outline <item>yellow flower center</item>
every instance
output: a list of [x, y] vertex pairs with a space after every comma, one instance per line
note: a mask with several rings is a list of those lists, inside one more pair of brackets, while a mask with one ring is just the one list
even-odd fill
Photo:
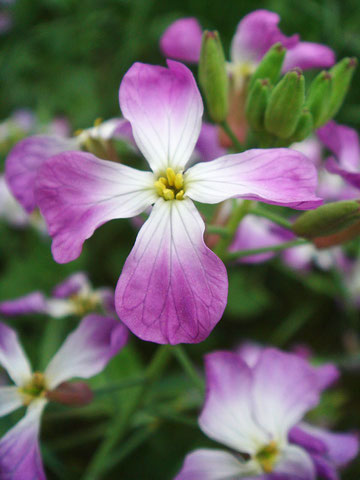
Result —
[[101, 305], [101, 300], [98, 295], [94, 294], [83, 295], [81, 294], [76, 294], [69, 297], [73, 305], [75, 314], [79, 316], [85, 315], [85, 314], [96, 311]]
[[28, 406], [35, 398], [41, 398], [45, 397], [47, 392], [47, 388], [44, 374], [40, 372], [34, 372], [34, 373], [31, 379], [27, 384], [20, 388], [20, 392], [23, 398], [23, 405]]
[[156, 190], [159, 196], [163, 197], [166, 200], [182, 200], [184, 196], [184, 179], [182, 173], [175, 173], [172, 168], [167, 168], [165, 176], [160, 176], [154, 184]]
[[265, 473], [271, 473], [275, 465], [279, 452], [278, 448], [275, 442], [273, 441], [267, 445], [259, 450], [256, 455], [256, 459], [262, 468]]

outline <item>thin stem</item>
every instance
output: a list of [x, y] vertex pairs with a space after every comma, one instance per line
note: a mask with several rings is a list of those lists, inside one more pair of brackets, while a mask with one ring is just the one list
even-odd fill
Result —
[[221, 126], [222, 128], [231, 140], [235, 148], [239, 151], [243, 151], [244, 149], [243, 145], [240, 142], [226, 120], [224, 120], [221, 124]]
[[213, 225], [207, 225], [206, 228], [207, 233], [212, 234], [217, 234], [223, 236], [221, 237], [226, 237], [229, 235], [228, 230], [224, 227]]
[[116, 444], [119, 442], [126, 432], [131, 421], [132, 416], [142, 405], [148, 389], [156, 379], [160, 376], [168, 361], [170, 354], [170, 349], [166, 344], [158, 348], [152, 359], [150, 364], [146, 370], [145, 375], [146, 380], [139, 388], [137, 392], [126, 406], [123, 411], [119, 411], [109, 422], [109, 426], [103, 441], [98, 449], [95, 453], [83, 477], [83, 480], [97, 480], [102, 477], [104, 473], [112, 467], [108, 462], [108, 458]]
[[228, 253], [225, 258], [227, 260], [235, 260], [247, 256], [259, 254], [263, 253], [280, 251], [289, 248], [291, 248], [311, 243], [308, 240], [300, 239], [290, 241], [286, 242], [276, 245], [255, 249], [251, 249], [232, 252]]
[[199, 390], [202, 391], [204, 390], [204, 381], [202, 377], [198, 373], [191, 361], [184, 348], [179, 345], [173, 347], [172, 351], [178, 361], [181, 365], [188, 376]]
[[279, 225], [289, 230], [292, 230], [292, 224], [286, 219], [279, 215], [275, 213], [265, 209], [259, 205], [258, 205], [250, 212], [254, 215], [266, 218]]
[[242, 219], [246, 216], [250, 209], [252, 204], [251, 200], [245, 200], [241, 202], [235, 200], [234, 204], [235, 204], [226, 227], [225, 226], [227, 233], [226, 237], [220, 239], [214, 251], [221, 258], [226, 257], [228, 248], [231, 244], [234, 236], [239, 225]]

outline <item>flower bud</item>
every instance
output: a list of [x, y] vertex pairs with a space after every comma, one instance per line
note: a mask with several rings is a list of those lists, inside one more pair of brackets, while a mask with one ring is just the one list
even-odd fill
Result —
[[228, 112], [228, 76], [226, 70], [226, 64], [222, 45], [217, 31], [205, 31], [203, 35], [199, 65], [199, 82], [205, 97], [210, 117], [217, 123], [221, 123], [226, 119]]
[[270, 94], [270, 85], [268, 79], [257, 79], [253, 87], [250, 91], [246, 101], [246, 106], [245, 108], [247, 120], [250, 126], [256, 131], [260, 131], [264, 130], [264, 122], [265, 112]]
[[353, 201], [342, 201], [326, 204], [314, 210], [308, 211], [303, 214], [297, 219], [293, 225], [293, 231], [298, 235], [305, 238], [312, 239], [319, 237], [323, 237], [337, 233], [349, 228], [356, 223], [360, 221], [360, 206], [358, 201], [351, 200]]
[[302, 141], [310, 135], [313, 129], [314, 124], [313, 117], [309, 110], [305, 107], [300, 115], [294, 134], [291, 137], [289, 144]]
[[300, 117], [304, 103], [305, 91], [305, 84], [303, 74], [298, 68], [287, 73], [272, 91], [265, 114], [265, 127], [267, 131], [281, 138], [288, 138], [294, 133]]
[[312, 114], [315, 128], [318, 128], [326, 123], [330, 107], [330, 103], [332, 87], [332, 75], [326, 71], [320, 72], [311, 84], [306, 102], [306, 105]]
[[47, 396], [48, 400], [59, 403], [64, 405], [73, 406], [84, 406], [89, 404], [93, 399], [93, 394], [89, 386], [84, 382], [78, 381], [80, 382], [64, 382], [61, 384], [54, 390], [47, 392]]
[[332, 118], [333, 118], [340, 108], [343, 102], [348, 90], [350, 86], [350, 83], [357, 65], [357, 61], [356, 58], [345, 58], [334, 66], [330, 71], [333, 78], [332, 85], [329, 110], [325, 123]]
[[281, 43], [277, 43], [272, 46], [264, 56], [258, 66], [256, 70], [251, 77], [249, 88], [249, 92], [253, 88], [255, 84], [258, 79], [268, 79], [273, 86], [278, 80], [280, 76], [283, 63], [286, 52], [286, 50]]

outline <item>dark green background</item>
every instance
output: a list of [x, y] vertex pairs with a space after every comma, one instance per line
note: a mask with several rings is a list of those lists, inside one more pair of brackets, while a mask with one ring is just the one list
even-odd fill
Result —
[[[10, 9], [15, 24], [10, 32], [0, 37], [0, 77], [1, 93], [0, 118], [5, 119], [15, 109], [25, 107], [33, 109], [45, 121], [56, 115], [66, 115], [74, 129], [90, 126], [97, 117], [108, 118], [119, 114], [118, 89], [122, 76], [134, 61], [164, 63], [157, 45], [161, 34], [171, 21], [184, 16], [197, 16], [204, 28], [219, 29], [227, 52], [238, 21], [255, 8], [267, 8], [281, 14], [281, 28], [287, 34], [299, 32], [304, 40], [326, 43], [336, 51], [337, 57], [360, 56], [360, 8], [358, 0], [301, 1], [201, 0], [18, 0]], [[229, 266], [230, 293], [226, 314], [209, 338], [203, 344], [186, 347], [191, 358], [202, 368], [202, 354], [217, 348], [233, 348], [246, 338], [287, 348], [298, 343], [308, 343], [318, 359], [336, 358], [343, 366], [343, 379], [337, 388], [325, 395], [323, 404], [314, 415], [314, 419], [344, 430], [358, 428], [360, 415], [359, 362], [352, 368], [348, 367], [345, 338], [354, 338], [358, 325], [358, 312], [344, 312], [339, 299], [342, 294], [341, 282], [335, 272], [325, 273], [316, 271], [306, 276], [289, 271], [279, 260], [257, 266]], [[111, 222], [98, 230], [86, 244], [79, 260], [68, 265], [57, 265], [52, 261], [48, 238], [42, 238], [34, 231], [17, 231], [0, 222], [0, 299], [7, 299], [41, 288], [47, 292], [70, 272], [80, 269], [88, 270], [95, 285], [115, 285], [123, 264], [137, 234], [128, 220]], [[179, 469], [185, 454], [195, 447], [212, 445], [196, 426], [196, 416], [202, 401], [192, 384], [173, 360], [164, 376], [146, 401], [146, 411], [137, 414], [132, 424], [135, 433], [154, 425], [154, 433], [108, 475], [106, 479], [139, 480], [169, 480]], [[50, 405], [44, 419], [42, 436], [45, 462], [51, 479], [73, 480], [80, 478], [113, 413], [121, 411], [136, 389], [129, 389], [108, 396], [100, 395], [91, 407], [75, 411]], [[67, 333], [76, 324], [75, 319], [51, 322], [43, 316], [9, 320], [20, 332], [34, 365], [41, 369]], [[130, 344], [92, 384], [97, 386], [115, 383], [141, 372], [150, 359], [155, 347], [133, 338]], [[359, 71], [338, 119], [355, 127], [360, 127]], [[355, 462], [343, 476], [344, 480], [359, 480], [360, 464]], [[185, 411], [187, 423], [174, 418], [174, 408], [195, 405]], [[4, 431], [12, 424], [17, 415], [5, 418], [1, 425]], [[123, 450], [122, 444], [117, 447], [119, 455]], [[351, 253], [358, 248], [355, 241]]]

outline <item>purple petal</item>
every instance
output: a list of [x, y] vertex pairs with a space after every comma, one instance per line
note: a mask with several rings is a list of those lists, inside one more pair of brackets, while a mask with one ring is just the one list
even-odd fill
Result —
[[89, 280], [87, 274], [83, 272], [78, 272], [73, 274], [66, 279], [55, 287], [52, 294], [55, 298], [67, 298], [77, 293], [85, 287], [89, 287]]
[[117, 163], [99, 159], [89, 153], [72, 151], [64, 153], [53, 157], [42, 166], [38, 174], [36, 189], [36, 200], [47, 223], [49, 232], [53, 239], [52, 250], [55, 260], [60, 263], [65, 263], [75, 259], [80, 255], [84, 241], [92, 236], [96, 228], [114, 218], [126, 218], [139, 214], [157, 198], [153, 187], [154, 179], [150, 172], [142, 172]]
[[[352, 460], [355, 458], [359, 451], [359, 438], [358, 434], [348, 433], [334, 433], [302, 422], [297, 428], [302, 430], [303, 435], [311, 436], [315, 441], [322, 442], [326, 450], [326, 457], [334, 466], [339, 467], [347, 465]], [[307, 446], [305, 443], [304, 445], [305, 449]], [[318, 454], [322, 452], [314, 452]]]
[[220, 145], [219, 136], [219, 128], [215, 125], [209, 123], [203, 122], [198, 140], [195, 147], [195, 154], [197, 153], [200, 161], [209, 161], [224, 155], [226, 154], [226, 149]]
[[318, 378], [318, 384], [321, 390], [325, 390], [336, 382], [340, 378], [340, 373], [338, 369], [335, 365], [331, 364], [326, 364], [316, 367], [314, 367]]
[[[235, 450], [252, 454], [257, 452], [259, 444], [267, 445], [269, 439], [267, 433], [262, 429], [262, 425], [257, 423], [252, 411], [252, 392], [253, 378], [252, 371], [236, 353], [224, 352], [215, 352], [206, 356], [206, 397], [204, 406], [199, 419], [199, 424], [202, 430], [211, 438]], [[266, 402], [266, 397], [262, 400]]]
[[250, 478], [246, 479], [243, 475], [248, 475], [255, 480], [265, 480], [265, 477], [256, 475], [256, 477], [253, 476], [254, 470], [245, 463], [241, 463], [233, 454], [222, 450], [199, 449], [192, 452], [186, 456], [183, 467], [174, 480], [224, 480], [237, 479], [250, 480]]
[[0, 441], [0, 471], [2, 480], [46, 480], [39, 445], [39, 440], [40, 418], [46, 402], [42, 401], [29, 408], [24, 418], [17, 423]]
[[322, 479], [327, 480], [340, 480], [340, 476], [336, 473], [336, 468], [332, 465], [325, 459], [319, 455], [313, 454], [311, 456], [313, 463], [314, 463], [317, 475]]
[[172, 23], [164, 32], [160, 40], [160, 47], [164, 55], [169, 58], [186, 62], [197, 63], [199, 59], [200, 55], [202, 36], [202, 29], [196, 18], [182, 18]]
[[[284, 236], [279, 229], [275, 229], [273, 223], [265, 218], [258, 217], [253, 215], [247, 215], [242, 221], [236, 232], [234, 240], [229, 250], [232, 251], [262, 248], [276, 245], [284, 242]], [[256, 263], [263, 262], [272, 258], [276, 254], [273, 252], [268, 252], [266, 253], [252, 255], [239, 259], [239, 263]]]
[[310, 137], [305, 140], [295, 143], [291, 145], [291, 149], [295, 150], [300, 152], [310, 159], [316, 167], [319, 167], [322, 161], [322, 152], [323, 148], [319, 140], [315, 137]]
[[226, 269], [221, 261], [205, 244], [203, 239], [204, 223], [190, 199], [169, 201], [159, 199], [155, 205], [149, 218], [140, 230], [135, 245], [126, 261], [116, 289], [115, 300], [118, 315], [134, 334], [145, 340], [161, 343], [177, 344], [181, 342], [194, 343], [204, 340], [220, 319], [225, 308], [227, 296], [227, 280]]
[[255, 415], [260, 425], [269, 432], [279, 436], [286, 436], [288, 430], [300, 421], [306, 412], [318, 404], [320, 390], [317, 376], [313, 368], [306, 361], [294, 354], [286, 353], [273, 349], [264, 349], [254, 369], [254, 375], [253, 396]]
[[226, 155], [210, 162], [202, 162], [190, 168], [185, 174], [186, 194], [194, 200], [204, 203], [217, 203], [229, 198], [237, 197], [262, 201], [266, 203], [287, 206], [297, 209], [311, 209], [321, 204], [322, 200], [315, 195], [317, 184], [317, 171], [312, 162], [299, 152], [293, 150], [280, 148], [282, 149], [254, 149], [238, 154]]
[[302, 447], [312, 454], [320, 454], [322, 455], [326, 453], [327, 449], [326, 445], [321, 439], [316, 437], [309, 433], [304, 429], [302, 427], [303, 423], [295, 426], [290, 430], [288, 439], [292, 443], [294, 443]]
[[117, 354], [126, 343], [128, 338], [128, 332], [122, 323], [115, 319], [95, 314], [90, 314], [83, 319], [75, 331], [70, 334], [50, 362], [45, 372], [50, 389], [54, 389], [58, 385], [64, 381], [75, 377], [84, 378], [89, 378], [102, 371], [113, 356]]
[[277, 479], [278, 474], [280, 474], [279, 480], [282, 480], [282, 474], [284, 479], [291, 480], [316, 480], [316, 475], [314, 465], [311, 458], [306, 451], [298, 447], [289, 444], [281, 453], [281, 457], [274, 470], [274, 475], [270, 475], [270, 479]]
[[266, 10], [261, 9], [250, 13], [243, 18], [238, 25], [237, 30], [233, 39], [231, 49], [231, 61], [236, 63], [250, 61], [255, 62], [259, 62], [263, 56], [272, 45], [280, 41], [285, 48], [293, 48], [298, 42], [298, 34], [291, 37], [286, 37], [277, 26], [280, 21], [280, 17], [276, 13]]
[[247, 341], [242, 343], [240, 347], [236, 350], [236, 352], [248, 366], [252, 369], [256, 364], [264, 348], [263, 346], [254, 342]]
[[0, 363], [12, 379], [17, 385], [21, 386], [31, 379], [31, 374], [32, 376], [30, 365], [26, 356], [22, 348], [17, 335], [15, 331], [3, 323], [0, 323]]
[[286, 72], [296, 67], [300, 68], [304, 70], [315, 68], [330, 68], [335, 62], [335, 55], [332, 49], [324, 45], [310, 42], [299, 42], [298, 44], [289, 49], [286, 54], [283, 66], [283, 71]]
[[35, 313], [47, 313], [47, 307], [46, 300], [42, 292], [33, 292], [27, 295], [17, 298], [17, 299], [0, 302], [0, 314], [7, 316], [13, 316], [30, 314]]
[[101, 288], [96, 290], [96, 292], [100, 297], [104, 308], [106, 313], [109, 315], [116, 315], [115, 301], [114, 294], [114, 290], [111, 288]]
[[340, 166], [346, 170], [358, 173], [360, 165], [360, 147], [358, 133], [353, 129], [344, 125], [340, 125], [333, 121], [331, 121], [317, 131], [318, 139], [334, 154], [338, 161]]
[[65, 139], [60, 137], [43, 135], [45, 136], [33, 136], [25, 139], [16, 144], [7, 157], [5, 165], [5, 177], [12, 192], [16, 198], [28, 213], [31, 213], [37, 206], [34, 195], [35, 182], [38, 170], [45, 161], [52, 156], [68, 150], [76, 149], [76, 140], [72, 139]]
[[154, 172], [163, 173], [168, 166], [176, 170], [184, 168], [192, 153], [199, 136], [203, 111], [203, 103], [195, 80], [190, 70], [180, 63], [168, 60], [168, 68], [139, 63], [135, 63], [125, 75], [120, 86], [119, 96], [121, 109], [125, 118], [131, 122], [134, 137], [138, 146]]
[[360, 189], [360, 172], [355, 173], [343, 168], [341, 168], [335, 159], [331, 157], [327, 161], [325, 165], [327, 170], [331, 173], [339, 175], [349, 183], [349, 184], [358, 189]]

